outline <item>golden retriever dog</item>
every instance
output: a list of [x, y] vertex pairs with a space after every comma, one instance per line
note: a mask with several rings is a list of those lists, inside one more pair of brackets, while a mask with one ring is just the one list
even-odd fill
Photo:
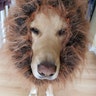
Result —
[[66, 81], [70, 81], [77, 73], [84, 64], [85, 56], [87, 49], [88, 42], [87, 38], [88, 34], [88, 23], [85, 17], [85, 8], [86, 6], [83, 0], [17, 0], [16, 5], [12, 8], [10, 8], [9, 14], [5, 22], [6, 37], [6, 41], [4, 45], [1, 50], [3, 50], [1, 54], [5, 56], [3, 57], [8, 59], [1, 62], [3, 62], [8, 63], [10, 67], [11, 66], [13, 67], [13, 71], [15, 74], [15, 68], [16, 70], [16, 74], [24, 81], [23, 83], [23, 87], [29, 88], [31, 90], [31, 88], [36, 88], [35, 93], [31, 91], [31, 92], [29, 96], [41, 96], [54, 96], [54, 94], [55, 88], [64, 87], [66, 83]]

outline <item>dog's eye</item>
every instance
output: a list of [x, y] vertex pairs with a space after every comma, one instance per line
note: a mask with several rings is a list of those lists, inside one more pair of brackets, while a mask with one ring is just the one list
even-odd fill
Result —
[[57, 35], [60, 36], [64, 35], [66, 33], [66, 29], [62, 29], [58, 31]]
[[36, 28], [30, 28], [30, 31], [37, 35], [39, 34], [39, 30]]

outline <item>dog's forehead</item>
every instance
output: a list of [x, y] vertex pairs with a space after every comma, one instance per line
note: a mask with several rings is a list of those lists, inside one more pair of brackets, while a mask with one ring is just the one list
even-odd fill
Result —
[[45, 30], [45, 29], [58, 30], [67, 26], [66, 22], [57, 14], [56, 13], [52, 14], [51, 13], [47, 15], [43, 13], [38, 13], [35, 17], [33, 21], [32, 21], [30, 26], [33, 27], [34, 27]]

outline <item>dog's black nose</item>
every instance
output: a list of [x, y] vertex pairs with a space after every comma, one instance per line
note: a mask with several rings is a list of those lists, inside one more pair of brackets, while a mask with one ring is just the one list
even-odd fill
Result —
[[53, 76], [56, 72], [56, 65], [54, 63], [48, 62], [42, 62], [42, 63], [38, 65], [38, 73], [42, 76], [46, 77]]

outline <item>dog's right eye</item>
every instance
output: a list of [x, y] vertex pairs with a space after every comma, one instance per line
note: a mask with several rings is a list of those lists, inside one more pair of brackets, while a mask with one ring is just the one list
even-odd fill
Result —
[[35, 34], [38, 35], [39, 34], [39, 30], [36, 28], [30, 28], [30, 31]]

